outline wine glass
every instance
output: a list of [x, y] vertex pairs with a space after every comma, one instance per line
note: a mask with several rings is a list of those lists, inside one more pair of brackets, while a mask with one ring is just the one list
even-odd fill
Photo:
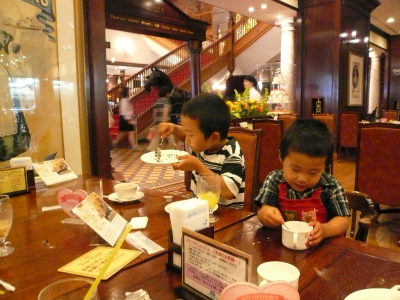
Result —
[[219, 200], [221, 191], [220, 186], [220, 182], [219, 175], [215, 173], [211, 174], [205, 174], [199, 175], [197, 185], [197, 197], [200, 199], [207, 200], [209, 205], [209, 220], [210, 224], [215, 223], [220, 218], [214, 216], [213, 212]]
[[12, 247], [7, 246], [5, 242], [7, 236], [11, 228], [12, 223], [13, 219], [13, 213], [12, 208], [9, 197], [8, 195], [0, 195], [0, 257], [3, 257], [8, 255], [14, 252], [14, 248]]

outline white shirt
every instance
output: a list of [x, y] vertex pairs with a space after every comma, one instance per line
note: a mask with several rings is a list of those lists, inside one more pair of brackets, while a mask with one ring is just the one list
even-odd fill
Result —
[[249, 100], [262, 100], [262, 97], [260, 93], [253, 87], [252, 86], [249, 90]]

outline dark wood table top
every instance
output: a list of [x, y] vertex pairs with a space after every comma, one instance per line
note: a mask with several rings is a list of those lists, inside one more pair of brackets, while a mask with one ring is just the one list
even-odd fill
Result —
[[[0, 299], [36, 299], [40, 290], [48, 284], [58, 279], [73, 276], [69, 274], [61, 273], [56, 270], [92, 249], [90, 244], [97, 235], [86, 225], [63, 224], [61, 221], [69, 216], [63, 210], [59, 209], [41, 212], [43, 207], [57, 205], [57, 192], [62, 188], [68, 188], [73, 191], [84, 188], [85, 178], [81, 177], [76, 180], [52, 187], [47, 187], [43, 184], [38, 184], [36, 190], [26, 194], [11, 197], [14, 214], [14, 221], [9, 235], [7, 239], [15, 249], [14, 253], [6, 257], [0, 258], [0, 278], [16, 287], [16, 292], [0, 295]], [[116, 211], [128, 221], [133, 217], [147, 216], [149, 220], [146, 229], [140, 230], [143, 234], [164, 248], [165, 250], [151, 255], [143, 253], [119, 273], [124, 274], [127, 269], [136, 272], [134, 266], [140, 265], [150, 261], [160, 256], [164, 258], [168, 246], [167, 233], [171, 226], [169, 215], [164, 209], [166, 202], [162, 196], [168, 194], [153, 190], [140, 188], [144, 195], [139, 202], [128, 204], [120, 204], [105, 199]], [[230, 226], [254, 215], [254, 213], [220, 206], [216, 213], [222, 219], [214, 225], [216, 232]], [[115, 181], [104, 179], [103, 184], [104, 195], [112, 194]], [[112, 285], [120, 281], [113, 276], [109, 281]], [[122, 247], [126, 249], [135, 249], [125, 242]], [[116, 286], [118, 293], [122, 292], [119, 282]], [[174, 196], [173, 201], [182, 200]], [[114, 299], [125, 299], [122, 296]], [[110, 288], [111, 292], [115, 288]]]
[[[322, 299], [327, 300], [341, 300], [354, 291], [367, 288], [390, 288], [400, 282], [400, 255], [395, 251], [342, 237], [338, 237], [325, 240], [318, 246], [307, 250], [299, 251], [287, 249], [281, 243], [281, 230], [265, 228], [258, 221], [256, 216], [219, 231], [215, 235], [215, 239], [252, 255], [253, 259], [251, 282], [257, 284], [257, 266], [263, 262], [277, 260], [293, 264], [300, 270], [299, 291], [301, 299], [312, 300]], [[165, 265], [168, 255], [162, 255], [140, 265], [117, 274], [109, 280], [101, 283], [99, 290], [102, 300], [115, 299], [123, 299], [124, 292], [142, 289], [146, 290], [152, 299], [178, 299], [173, 290], [180, 286], [182, 279], [180, 275], [166, 270]]]

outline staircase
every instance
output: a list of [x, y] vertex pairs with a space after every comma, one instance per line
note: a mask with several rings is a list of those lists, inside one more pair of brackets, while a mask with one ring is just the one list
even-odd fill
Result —
[[[152, 73], [151, 69], [155, 66], [167, 74], [175, 86], [186, 90], [190, 90], [190, 72], [189, 55], [186, 42], [176, 48], [172, 51], [146, 67], [137, 73], [125, 80], [125, 84], [129, 87], [133, 101], [134, 110], [138, 119], [137, 133], [139, 133], [152, 123], [151, 109], [158, 98], [158, 93], [155, 89], [148, 93], [143, 89], [146, 78]], [[201, 83], [205, 82], [219, 71], [225, 67], [257, 40], [270, 30], [274, 26], [248, 17], [243, 17], [238, 23], [233, 26], [231, 31], [213, 43], [208, 46], [204, 47], [200, 55], [201, 75]], [[109, 102], [114, 102], [117, 106], [119, 99], [119, 92], [120, 84], [107, 92], [107, 98]], [[110, 130], [110, 136], [113, 138], [118, 129], [115, 131], [116, 123]]]

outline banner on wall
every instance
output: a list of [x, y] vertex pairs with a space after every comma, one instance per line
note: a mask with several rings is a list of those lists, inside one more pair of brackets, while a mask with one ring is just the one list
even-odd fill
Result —
[[56, 17], [54, 13], [55, 0], [40, 1], [36, 0], [3, 0], [0, 9], [0, 53], [2, 57], [0, 64], [0, 167], [8, 166], [1, 163], [21, 154], [32, 157], [34, 161], [42, 160], [45, 155], [53, 152], [62, 151], [61, 113], [59, 91], [60, 86], [59, 81], [56, 29]]

